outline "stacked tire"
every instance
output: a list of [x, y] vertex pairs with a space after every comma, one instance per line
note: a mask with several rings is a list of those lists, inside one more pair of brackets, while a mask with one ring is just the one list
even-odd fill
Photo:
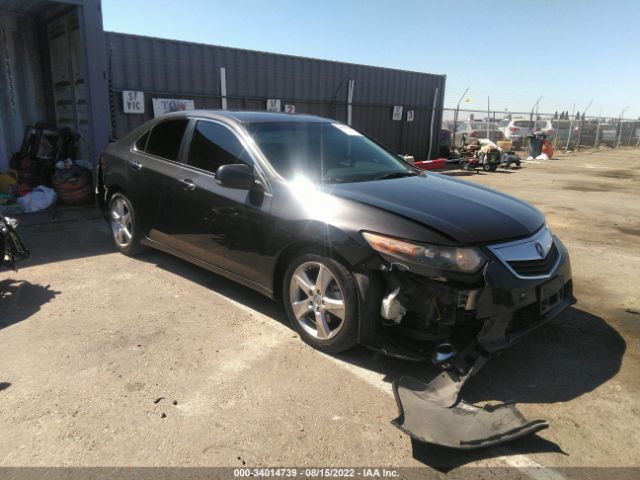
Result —
[[66, 179], [62, 179], [55, 176], [52, 178], [54, 188], [58, 196], [60, 202], [67, 205], [81, 205], [90, 203], [91, 199], [92, 191], [91, 173], [87, 169], [79, 168], [77, 174], [70, 178]]

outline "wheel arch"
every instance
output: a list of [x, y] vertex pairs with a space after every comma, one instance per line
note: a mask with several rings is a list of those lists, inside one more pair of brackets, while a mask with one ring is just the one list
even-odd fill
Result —
[[279, 254], [274, 267], [272, 279], [273, 291], [273, 296], [277, 301], [282, 301], [282, 285], [285, 273], [291, 261], [302, 251], [314, 251], [321, 254], [338, 261], [351, 269], [352, 264], [332, 246], [326, 243], [310, 240], [300, 240], [289, 245]]
[[356, 291], [358, 298], [358, 343], [369, 345], [375, 344], [376, 330], [376, 320], [379, 315], [381, 301], [386, 283], [380, 271], [369, 269], [363, 264], [358, 262], [354, 263], [348, 261], [346, 256], [342, 254], [334, 247], [326, 243], [306, 240], [293, 243], [285, 248], [278, 257], [273, 275], [273, 297], [278, 301], [283, 302], [282, 290], [285, 273], [291, 261], [302, 251], [314, 251], [338, 261], [351, 270], [356, 282]]

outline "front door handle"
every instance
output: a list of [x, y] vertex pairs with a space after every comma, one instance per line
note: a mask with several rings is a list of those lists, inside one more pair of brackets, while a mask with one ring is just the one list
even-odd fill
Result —
[[184, 191], [193, 191], [196, 189], [196, 185], [194, 183], [191, 179], [181, 179], [180, 182]]
[[136, 171], [140, 171], [142, 168], [142, 166], [140, 162], [131, 160], [133, 161], [128, 161], [128, 165], [130, 169]]

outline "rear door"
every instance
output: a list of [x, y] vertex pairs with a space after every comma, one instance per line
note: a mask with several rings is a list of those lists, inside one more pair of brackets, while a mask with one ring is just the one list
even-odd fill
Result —
[[129, 184], [134, 186], [130, 193], [145, 236], [164, 245], [170, 245], [175, 227], [175, 220], [178, 213], [176, 202], [176, 180], [180, 174], [181, 159], [184, 135], [189, 121], [187, 118], [167, 119], [156, 124], [136, 141], [129, 156], [127, 167], [130, 180]]
[[269, 221], [268, 217], [271, 201], [271, 194], [257, 195], [255, 191], [227, 188], [216, 183], [215, 172], [221, 165], [243, 163], [253, 167], [255, 174], [260, 175], [255, 162], [243, 140], [225, 124], [209, 120], [192, 120], [194, 124], [191, 129], [189, 146], [185, 151], [186, 164], [178, 181], [178, 204], [180, 208], [176, 223], [175, 244], [180, 250], [213, 265], [259, 283], [265, 282], [260, 272], [266, 272], [268, 262], [265, 255]]

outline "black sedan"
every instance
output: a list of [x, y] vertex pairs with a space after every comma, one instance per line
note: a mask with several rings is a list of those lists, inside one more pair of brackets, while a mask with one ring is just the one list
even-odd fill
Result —
[[150, 121], [108, 147], [101, 158], [97, 193], [110, 223], [115, 245], [123, 254], [134, 255], [146, 246], [163, 250], [282, 301], [292, 325], [304, 341], [325, 352], [339, 352], [360, 343], [394, 356], [445, 362], [472, 345], [482, 352], [498, 351], [551, 318], [573, 302], [570, 260], [563, 243], [551, 233], [541, 212], [525, 202], [490, 189], [434, 173], [420, 172], [378, 143], [346, 125], [319, 117], [259, 112], [189, 111], [165, 115]]

